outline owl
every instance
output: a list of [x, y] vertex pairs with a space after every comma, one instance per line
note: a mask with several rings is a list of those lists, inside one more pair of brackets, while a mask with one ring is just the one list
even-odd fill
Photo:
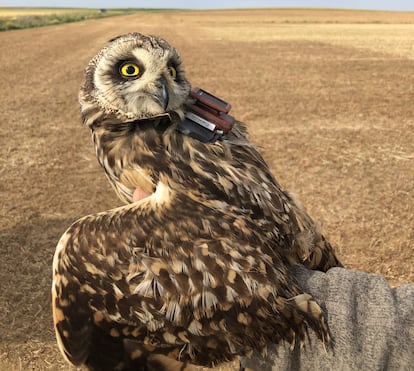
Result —
[[[291, 344], [305, 341], [308, 327], [312, 329], [324, 343], [330, 342], [322, 310], [312, 296], [301, 289], [293, 276], [292, 267], [297, 264], [324, 271], [340, 264], [331, 246], [297, 200], [281, 188], [266, 163], [253, 144], [247, 139], [245, 126], [237, 120], [231, 131], [210, 142], [201, 141], [178, 129], [192, 100], [190, 90], [178, 52], [162, 38], [131, 33], [112, 39], [88, 64], [80, 94], [81, 115], [84, 124], [90, 129], [98, 160], [111, 184], [125, 205], [114, 209], [83, 217], [70, 226], [58, 243], [53, 262], [52, 302], [54, 325], [59, 348], [67, 361], [74, 365], [84, 364], [93, 370], [173, 370], [177, 360], [188, 364], [212, 366], [239, 356], [249, 356], [255, 351], [265, 351], [267, 344], [285, 341]], [[148, 196], [134, 201], [136, 189]]]

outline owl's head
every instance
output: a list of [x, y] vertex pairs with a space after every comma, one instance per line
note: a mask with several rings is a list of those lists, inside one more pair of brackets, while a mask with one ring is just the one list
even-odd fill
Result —
[[105, 114], [114, 116], [121, 120], [136, 120], [149, 118], [173, 111], [180, 111], [189, 94], [190, 84], [185, 78], [178, 52], [163, 39], [155, 36], [146, 36], [139, 33], [130, 33], [111, 40], [109, 44], [105, 47], [90, 61], [85, 74], [85, 82], [80, 91], [80, 100], [82, 111], [87, 110], [92, 105], [98, 105], [101, 111]]

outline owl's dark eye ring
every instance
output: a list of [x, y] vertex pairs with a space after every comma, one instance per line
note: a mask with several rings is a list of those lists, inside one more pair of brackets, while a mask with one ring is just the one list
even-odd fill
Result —
[[123, 77], [130, 78], [135, 78], [139, 76], [142, 73], [140, 67], [135, 63], [127, 61], [127, 62], [122, 63], [119, 68], [119, 72]]
[[171, 77], [175, 80], [177, 77], [177, 71], [175, 67], [171, 66], [169, 66], [168, 69], [168, 71]]

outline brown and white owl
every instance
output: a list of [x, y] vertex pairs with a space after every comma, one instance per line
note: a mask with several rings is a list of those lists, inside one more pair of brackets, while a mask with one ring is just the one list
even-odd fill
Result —
[[[82, 119], [91, 131], [98, 159], [112, 185], [126, 205], [115, 209], [84, 217], [74, 223], [60, 239], [54, 256], [52, 298], [54, 322], [59, 347], [65, 358], [74, 365], [86, 364], [92, 370], [159, 370], [173, 368], [174, 361], [164, 362], [170, 358], [193, 364], [212, 366], [239, 356], [250, 356], [254, 350], [263, 351], [268, 343], [304, 341], [308, 327], [314, 330], [324, 343], [330, 341], [322, 310], [310, 295], [302, 291], [292, 273], [292, 265], [302, 264], [311, 269], [325, 270], [340, 265], [330, 245], [301, 206], [286, 192], [282, 190], [254, 145], [247, 139], [244, 125], [237, 121], [232, 130], [212, 142], [202, 142], [176, 129], [185, 116], [190, 90], [177, 51], [161, 38], [132, 33], [115, 38], [90, 61], [80, 93]], [[133, 196], [137, 189], [149, 195], [134, 203]], [[171, 357], [158, 363], [156, 355]]]

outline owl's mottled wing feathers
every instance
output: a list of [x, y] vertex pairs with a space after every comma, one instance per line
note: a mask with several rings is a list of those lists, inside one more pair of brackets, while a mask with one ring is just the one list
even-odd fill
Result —
[[[258, 227], [264, 220], [278, 227], [274, 237], [278, 245], [275, 249], [285, 256], [294, 255], [290, 263], [301, 263], [310, 269], [316, 269], [325, 271], [332, 267], [341, 265], [336, 256], [333, 248], [320, 231], [318, 227], [298, 200], [288, 192], [284, 191], [273, 175], [265, 161], [253, 143], [247, 139], [245, 125], [237, 121], [232, 131], [226, 136], [225, 140], [217, 142], [213, 145], [207, 145], [176, 133], [173, 125], [170, 131], [164, 134], [160, 146], [167, 150], [158, 152], [156, 156], [144, 158], [146, 165], [150, 168], [170, 174], [183, 190], [190, 189], [198, 194], [200, 199], [224, 202], [230, 205], [238, 205], [248, 211]], [[142, 146], [143, 138], [140, 133], [136, 133], [134, 140], [138, 149]], [[98, 141], [104, 157], [107, 152], [108, 144], [104, 141]], [[150, 129], [146, 129], [146, 138], [157, 135]], [[168, 164], [168, 170], [159, 168], [159, 162]], [[110, 178], [110, 181], [116, 184], [122, 182]]]
[[[245, 126], [238, 121], [234, 128], [223, 141], [207, 148], [204, 144], [193, 141], [184, 146], [185, 138], [178, 138], [174, 141], [178, 146], [170, 148], [175, 154], [171, 160], [177, 167], [183, 164], [189, 164], [183, 175], [191, 170], [196, 174], [185, 181], [199, 191], [203, 198], [207, 194], [235, 205], [241, 205], [252, 213], [253, 218], [257, 221], [263, 219], [274, 222], [278, 227], [278, 248], [284, 256], [295, 255], [290, 263], [303, 263], [307, 268], [325, 271], [334, 266], [342, 266], [336, 256], [333, 248], [320, 231], [318, 227], [298, 200], [290, 193], [282, 189], [254, 144], [247, 139]], [[191, 149], [182, 151], [183, 147]], [[202, 179], [201, 184], [196, 183]]]
[[[72, 225], [59, 242], [54, 261], [54, 273], [53, 302], [55, 326], [61, 349], [73, 364], [93, 362], [89, 352], [98, 333], [110, 335], [112, 353], [118, 340], [124, 338], [136, 340], [143, 345], [131, 347], [141, 355], [143, 351], [163, 353], [185, 361], [210, 365], [215, 362], [232, 359], [237, 354], [249, 355], [255, 349], [263, 349], [267, 342], [304, 340], [306, 324], [310, 325], [322, 339], [327, 340], [327, 330], [324, 326], [320, 309], [310, 296], [301, 292], [286, 265], [280, 264], [286, 259], [274, 251], [274, 241], [263, 237], [263, 228], [274, 229], [272, 225], [262, 226], [261, 232], [256, 232], [254, 221], [244, 215], [245, 211], [234, 207], [212, 208], [194, 194], [175, 193], [160, 183], [153, 195], [135, 204], [106, 213], [86, 217]], [[126, 362], [122, 351], [118, 362]], [[101, 344], [101, 352], [105, 352], [105, 344]]]

